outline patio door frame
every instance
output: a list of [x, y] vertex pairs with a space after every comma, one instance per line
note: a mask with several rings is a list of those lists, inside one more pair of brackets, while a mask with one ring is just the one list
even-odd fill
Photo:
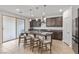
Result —
[[[17, 19], [22, 19], [20, 18], [19, 18], [11, 16], [5, 15], [1, 15], [2, 17], [2, 43], [4, 43], [10, 41], [17, 39]], [[16, 34], [15, 39], [9, 40], [4, 42], [3, 39], [4, 41], [3, 36], [4, 38], [3, 34], [4, 36], [3, 31], [3, 16], [5, 16], [15, 18], [15, 34], [16, 32], [15, 36]], [[24, 32], [25, 30], [25, 18], [24, 20]]]
[[24, 32], [25, 30], [25, 19], [17, 18], [16, 19], [16, 39], [18, 39], [17, 34], [17, 21], [18, 19], [23, 20], [24, 20]]

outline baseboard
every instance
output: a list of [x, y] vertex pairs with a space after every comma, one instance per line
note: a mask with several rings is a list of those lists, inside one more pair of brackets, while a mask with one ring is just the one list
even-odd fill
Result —
[[1, 43], [3, 43], [10, 42], [8, 41], [17, 40], [15, 39], [10, 39], [12, 40], [8, 40]]

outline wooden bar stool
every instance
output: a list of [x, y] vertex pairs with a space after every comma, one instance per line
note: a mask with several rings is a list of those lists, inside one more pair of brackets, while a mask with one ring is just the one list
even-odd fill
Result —
[[32, 39], [31, 45], [32, 49], [33, 52], [34, 50], [34, 48], [39, 46], [39, 38], [35, 37], [33, 36], [35, 35], [30, 35]]
[[24, 41], [24, 49], [26, 45], [31, 45], [31, 37], [27, 35], [23, 38], [25, 38]]
[[24, 33], [22, 33], [19, 35], [19, 39], [18, 44], [20, 47], [21, 39], [24, 39], [24, 35], [25, 37]]
[[[40, 36], [39, 38], [41, 41], [41, 53], [43, 53], [45, 51], [50, 51], [51, 54], [52, 52], [52, 38], [50, 39], [45, 39]], [[45, 49], [45, 50], [44, 51], [44, 49]]]

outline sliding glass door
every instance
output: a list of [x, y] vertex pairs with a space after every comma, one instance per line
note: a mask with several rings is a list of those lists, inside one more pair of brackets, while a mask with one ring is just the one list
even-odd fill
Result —
[[16, 18], [5, 16], [3, 16], [3, 42], [4, 42], [15, 39], [16, 37]]
[[17, 19], [17, 39], [19, 37], [20, 33], [23, 33], [24, 31], [24, 20], [22, 19]]
[[19, 37], [20, 33], [23, 33], [24, 31], [24, 20], [22, 19], [18, 19], [17, 17], [17, 19], [13, 17], [5, 16], [3, 16], [3, 42], [9, 41], [15, 39]]

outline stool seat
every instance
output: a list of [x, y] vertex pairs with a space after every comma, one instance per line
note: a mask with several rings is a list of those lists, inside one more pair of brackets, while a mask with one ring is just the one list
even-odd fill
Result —
[[31, 39], [31, 37], [30, 36], [26, 36], [26, 39]]
[[48, 40], [44, 40], [43, 43], [50, 43], [52, 41]]
[[40, 40], [38, 38], [34, 38], [35, 41]]

